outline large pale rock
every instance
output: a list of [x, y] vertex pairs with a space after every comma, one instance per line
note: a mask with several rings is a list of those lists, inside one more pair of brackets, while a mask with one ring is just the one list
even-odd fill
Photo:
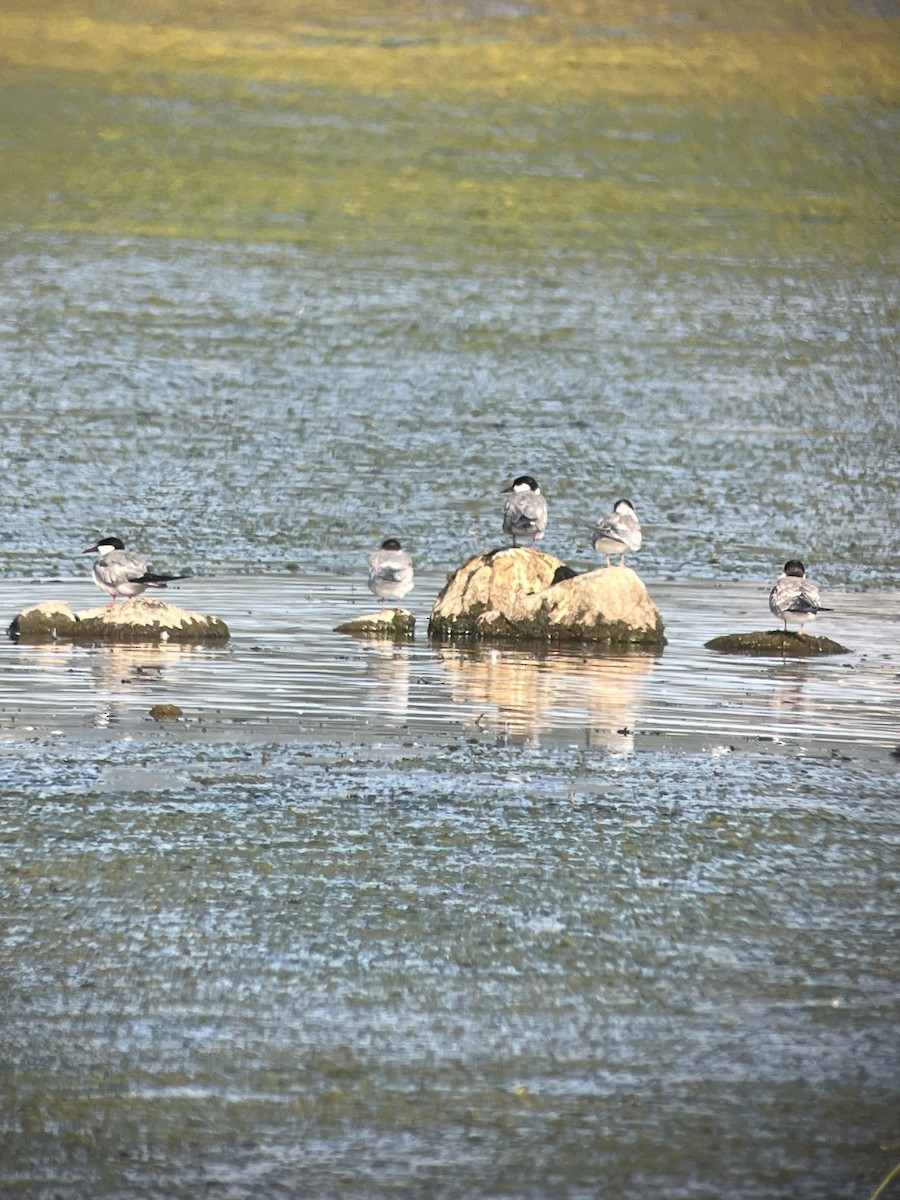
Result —
[[429, 635], [436, 637], [472, 636], [502, 640], [576, 641], [617, 645], [664, 646], [664, 620], [637, 574], [628, 567], [609, 567], [552, 582], [564, 564], [553, 556], [523, 548], [509, 548], [480, 553], [456, 571], [435, 601], [429, 624]]
[[214, 616], [205, 616], [152, 597], [139, 596], [114, 605], [93, 607], [74, 613], [67, 603], [54, 600], [26, 608], [16, 616], [7, 631], [10, 637], [30, 641], [54, 640], [80, 642], [125, 643], [163, 642], [202, 643], [226, 641], [231, 635], [226, 623]]

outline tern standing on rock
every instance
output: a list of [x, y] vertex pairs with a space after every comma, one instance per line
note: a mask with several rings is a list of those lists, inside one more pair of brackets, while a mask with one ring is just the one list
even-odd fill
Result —
[[370, 559], [368, 583], [369, 588], [382, 602], [382, 610], [386, 600], [396, 601], [399, 612], [399, 603], [414, 586], [414, 572], [411, 557], [401, 546], [397, 539], [387, 539]]
[[531, 538], [531, 550], [534, 550], [536, 540], [543, 538], [548, 518], [548, 509], [546, 500], [541, 493], [539, 485], [533, 477], [527, 475], [516, 478], [511, 486], [502, 490], [508, 495], [503, 517], [503, 531], [512, 536], [514, 548], [517, 544], [517, 538]]
[[126, 550], [123, 542], [117, 537], [107, 536], [83, 553], [96, 553], [100, 556], [93, 565], [92, 578], [97, 586], [113, 598], [107, 607], [114, 607], [117, 597], [136, 597], [150, 588], [165, 588], [169, 582], [186, 578], [185, 574], [170, 575], [149, 573], [145, 560], [135, 553]]
[[784, 632], [788, 632], [788, 623], [799, 624], [798, 636], [803, 636], [803, 627], [806, 622], [814, 620], [820, 611], [833, 611], [821, 606], [818, 586], [811, 580], [806, 577], [804, 564], [797, 560], [790, 560], [785, 564], [784, 571], [770, 591], [769, 600], [769, 607], [772, 613], [784, 622]]
[[592, 546], [599, 553], [606, 554], [606, 566], [610, 567], [610, 554], [618, 553], [620, 557], [620, 566], [625, 566], [625, 551], [638, 552], [642, 542], [642, 534], [640, 524], [634, 508], [630, 501], [623, 499], [616, 502], [612, 513], [599, 519], [592, 535]]

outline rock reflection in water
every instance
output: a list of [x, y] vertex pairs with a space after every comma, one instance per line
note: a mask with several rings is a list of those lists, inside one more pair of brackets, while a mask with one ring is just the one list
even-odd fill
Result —
[[476, 722], [484, 726], [537, 745], [542, 731], [564, 728], [584, 730], [586, 746], [630, 753], [633, 749], [633, 735], [643, 701], [644, 686], [655, 666], [657, 655], [644, 653], [576, 655], [562, 651], [537, 653], [522, 650], [489, 648], [463, 649], [447, 646], [439, 649], [447, 674], [454, 702], [483, 710]]
[[173, 683], [172, 668], [183, 665], [204, 652], [202, 647], [183, 645], [169, 645], [163, 646], [138, 644], [127, 646], [103, 646], [91, 650], [89, 664], [92, 689], [95, 695], [96, 711], [93, 723], [96, 727], [107, 727], [115, 724], [133, 708], [135, 703], [146, 704], [155, 703], [168, 698]]

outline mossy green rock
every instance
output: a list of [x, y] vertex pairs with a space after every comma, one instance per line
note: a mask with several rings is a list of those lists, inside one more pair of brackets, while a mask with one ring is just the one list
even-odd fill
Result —
[[751, 656], [788, 657], [815, 657], [850, 653], [849, 649], [831, 639], [778, 630], [764, 632], [758, 631], [719, 636], [705, 643], [705, 647], [718, 653]]
[[405, 640], [414, 636], [415, 618], [408, 610], [384, 610], [378, 613], [366, 614], [352, 619], [336, 627], [335, 632], [347, 634], [358, 637], [385, 638], [396, 640]]
[[6, 632], [14, 639], [35, 642], [50, 640], [84, 643], [128, 644], [154, 642], [171, 642], [195, 644], [220, 643], [229, 640], [230, 632], [226, 623], [217, 617], [198, 614], [155, 598], [140, 596], [115, 605], [95, 607], [74, 613], [66, 602], [50, 601], [24, 609], [14, 619]]
[[434, 638], [469, 637], [505, 641], [572, 642], [616, 646], [662, 647], [665, 643], [663, 618], [638, 575], [628, 567], [605, 568], [553, 582], [565, 564], [551, 555], [520, 547], [483, 552], [458, 568], [434, 603], [428, 633]]

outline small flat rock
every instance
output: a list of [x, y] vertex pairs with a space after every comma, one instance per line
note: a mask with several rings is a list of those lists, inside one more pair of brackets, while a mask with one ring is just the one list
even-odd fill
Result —
[[453, 573], [433, 605], [428, 634], [440, 638], [474, 636], [482, 639], [580, 642], [607, 645], [662, 647], [665, 643], [663, 618], [639, 576], [628, 567], [610, 567], [571, 576], [561, 561], [549, 554], [524, 548], [507, 548], [478, 554]]
[[140, 596], [118, 603], [114, 607], [100, 606], [74, 612], [67, 603], [55, 600], [41, 603], [22, 610], [13, 620], [7, 631], [10, 638], [31, 641], [53, 640], [86, 643], [97, 642], [119, 644], [129, 643], [168, 642], [199, 644], [225, 642], [231, 635], [226, 623], [214, 616], [202, 615], [155, 598]]
[[831, 639], [778, 630], [776, 631], [738, 633], [716, 637], [705, 643], [705, 648], [719, 653], [749, 656], [778, 657], [815, 657], [851, 653], [849, 649]]
[[361, 615], [336, 627], [335, 632], [361, 637], [390, 638], [396, 640], [404, 640], [413, 637], [415, 626], [415, 617], [407, 609], [392, 610], [388, 609], [377, 613]]

